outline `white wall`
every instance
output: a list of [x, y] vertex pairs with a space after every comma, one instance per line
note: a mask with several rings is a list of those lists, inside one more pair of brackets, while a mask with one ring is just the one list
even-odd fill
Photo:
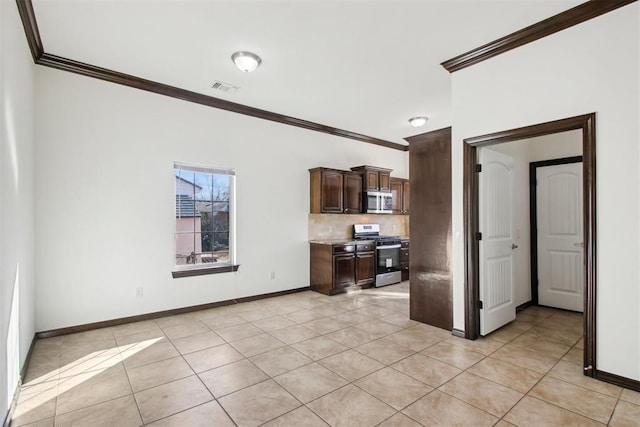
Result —
[[582, 155], [582, 145], [583, 139], [582, 130], [574, 130], [533, 138], [526, 140], [529, 148], [529, 161], [532, 162], [553, 159], [557, 159]]
[[529, 166], [531, 162], [577, 156], [582, 155], [582, 131], [569, 131], [495, 145], [480, 150], [489, 149], [506, 154], [514, 158], [513, 180], [514, 190], [514, 221], [515, 239], [518, 247], [514, 257], [515, 305], [518, 306], [531, 300], [530, 207]]
[[[597, 204], [597, 369], [637, 380], [640, 376], [640, 246], [640, 175], [638, 171], [639, 151], [639, 40], [638, 3], [634, 3], [604, 15], [455, 73], [452, 77], [453, 98], [453, 232], [462, 232], [462, 145], [465, 138], [588, 113], [596, 112]], [[464, 329], [463, 281], [464, 277], [463, 240], [455, 239], [453, 251], [454, 308], [454, 328]]]
[[[37, 102], [36, 116], [37, 282], [37, 330], [45, 330], [301, 287], [309, 285], [308, 217], [309, 209], [309, 168], [323, 166], [345, 169], [364, 164], [393, 168], [395, 176], [408, 176], [408, 153], [214, 109], [47, 68], [38, 68], [36, 75]], [[237, 261], [241, 264], [238, 272], [177, 279], [172, 279], [174, 214], [173, 164], [175, 160], [237, 169]], [[144, 287], [143, 298], [135, 298], [138, 285]], [[268, 280], [269, 271], [276, 271], [276, 280]]]
[[33, 129], [34, 108], [33, 79], [33, 64], [15, 2], [10, 0], [0, 0], [0, 7], [0, 139], [0, 361], [0, 420], [3, 420], [17, 385], [19, 368], [23, 365], [34, 334], [34, 246]]

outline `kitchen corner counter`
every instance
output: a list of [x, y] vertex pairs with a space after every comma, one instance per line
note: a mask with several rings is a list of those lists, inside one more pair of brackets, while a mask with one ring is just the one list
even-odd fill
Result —
[[345, 245], [366, 244], [373, 243], [373, 240], [364, 240], [342, 239], [325, 239], [323, 240], [311, 240], [308, 242], [313, 244], [334, 245]]

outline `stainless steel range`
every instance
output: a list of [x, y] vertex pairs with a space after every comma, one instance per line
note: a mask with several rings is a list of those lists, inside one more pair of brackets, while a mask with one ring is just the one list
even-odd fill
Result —
[[376, 249], [375, 253], [376, 259], [376, 271], [375, 286], [378, 287], [397, 283], [401, 282], [401, 272], [400, 257], [401, 239], [397, 236], [388, 236], [380, 235], [380, 228], [379, 224], [355, 224], [353, 234], [354, 239], [359, 240], [371, 240], [375, 241]]

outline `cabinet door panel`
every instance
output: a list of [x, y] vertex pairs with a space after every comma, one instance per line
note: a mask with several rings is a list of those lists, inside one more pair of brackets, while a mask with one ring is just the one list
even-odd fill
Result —
[[381, 172], [383, 171], [379, 172], [379, 190], [382, 191], [390, 191], [390, 173], [388, 172]]
[[379, 188], [379, 184], [378, 179], [379, 175], [377, 171], [366, 171], [366, 185], [368, 190], [377, 191], [378, 191]]
[[334, 256], [334, 289], [338, 289], [354, 285], [355, 271], [355, 256], [352, 254], [348, 255], [342, 255]]
[[403, 209], [403, 184], [402, 180], [394, 179], [390, 179], [390, 185], [392, 197], [392, 211], [394, 214], [398, 214], [402, 213]]
[[373, 283], [375, 276], [375, 261], [374, 252], [368, 252], [366, 253], [358, 253], [356, 256], [356, 283], [359, 285], [364, 285], [368, 284]]
[[349, 173], [344, 175], [344, 213], [361, 213], [363, 201], [362, 194], [362, 175]]
[[342, 213], [343, 209], [343, 180], [344, 176], [341, 172], [323, 171], [321, 184], [322, 188], [321, 201], [321, 208], [323, 213]]
[[407, 180], [403, 182], [403, 213], [408, 214], [409, 214], [410, 208], [410, 181]]

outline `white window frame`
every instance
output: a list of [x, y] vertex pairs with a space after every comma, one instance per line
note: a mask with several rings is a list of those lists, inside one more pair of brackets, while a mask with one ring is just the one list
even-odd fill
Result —
[[[186, 277], [200, 275], [221, 273], [237, 271], [238, 267], [236, 253], [236, 172], [234, 168], [223, 168], [191, 163], [174, 161], [172, 168], [174, 201], [173, 212], [173, 238], [174, 242], [173, 253], [173, 269], [172, 274], [174, 278]], [[177, 218], [175, 217], [177, 198], [177, 190], [175, 182], [176, 173], [176, 169], [182, 169], [195, 172], [200, 172], [221, 175], [228, 175], [229, 181], [229, 262], [191, 264], [177, 265], [176, 260], [177, 247], [176, 243], [177, 225]]]

